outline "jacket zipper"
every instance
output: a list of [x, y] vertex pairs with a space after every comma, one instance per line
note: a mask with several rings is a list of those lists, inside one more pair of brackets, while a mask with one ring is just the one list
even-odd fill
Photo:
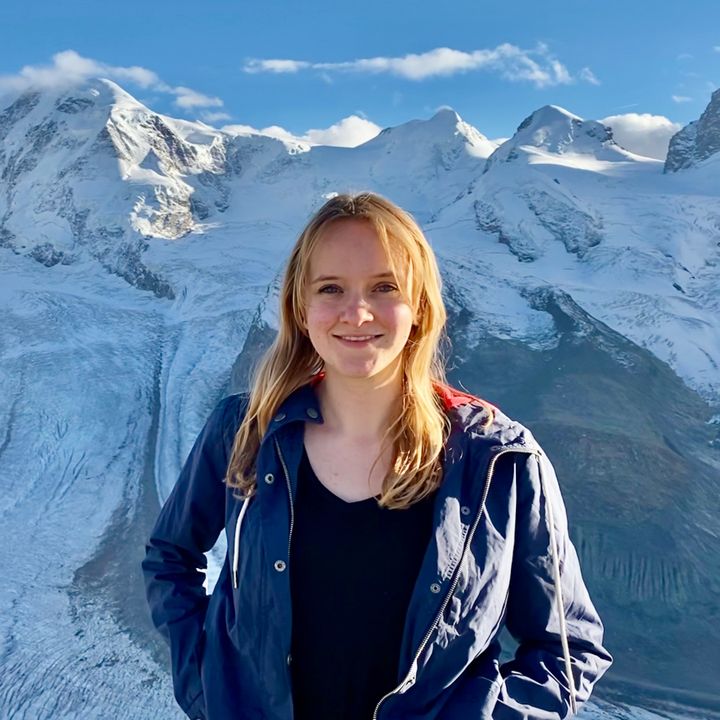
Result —
[[[290, 573], [290, 553], [294, 523], [294, 507], [289, 473], [277, 439], [275, 437], [274, 442], [278, 456], [282, 466], [286, 481], [290, 508], [290, 524], [288, 540], [288, 549], [287, 572]], [[291, 656], [288, 651], [286, 667], [288, 671], [288, 683], [292, 688], [292, 681], [290, 677], [290, 668], [289, 668]]]
[[496, 460], [502, 455], [511, 452], [518, 452], [535, 455], [537, 451], [518, 448], [506, 448], [494, 454], [489, 464], [479, 510], [466, 540], [462, 555], [455, 569], [453, 581], [433, 622], [420, 644], [407, 674], [400, 684], [381, 698], [374, 710], [373, 720], [377, 720], [377, 714], [382, 703], [387, 699], [398, 692], [414, 684], [417, 672], [417, 663], [432, 634], [443, 615], [449, 601], [459, 581], [459, 569], [470, 546], [484, 509]]
[[288, 570], [289, 570], [291, 542], [294, 523], [294, 508], [289, 473], [280, 448], [277, 438], [275, 438], [274, 443], [282, 466], [286, 481], [290, 508], [290, 525], [288, 543]]

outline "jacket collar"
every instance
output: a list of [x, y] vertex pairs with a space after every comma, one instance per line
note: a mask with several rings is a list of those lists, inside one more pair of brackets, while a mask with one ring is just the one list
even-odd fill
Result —
[[321, 377], [314, 376], [311, 381], [292, 392], [283, 402], [271, 420], [265, 436], [266, 438], [287, 425], [301, 421], [322, 423], [323, 421], [315, 388]]
[[[301, 421], [322, 423], [323, 421], [315, 388], [324, 377], [324, 371], [312, 376], [309, 382], [292, 392], [283, 402], [271, 421], [266, 434], [268, 436], [287, 425]], [[495, 410], [494, 406], [472, 395], [458, 390], [448, 385], [438, 383], [434, 383], [435, 390], [442, 402], [446, 412], [468, 405], [488, 405]]]
[[446, 384], [435, 382], [433, 385], [435, 391], [442, 401], [444, 409], [447, 411], [466, 405], [475, 404], [490, 406], [494, 410], [498, 409], [494, 405], [473, 395], [456, 389]]

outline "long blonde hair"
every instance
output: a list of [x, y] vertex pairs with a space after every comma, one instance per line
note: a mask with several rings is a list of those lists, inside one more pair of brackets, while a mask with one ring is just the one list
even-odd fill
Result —
[[258, 365], [252, 381], [248, 409], [235, 437], [227, 473], [227, 484], [243, 497], [252, 494], [256, 489], [255, 463], [260, 443], [279, 407], [292, 392], [311, 381], [323, 368], [323, 362], [303, 330], [305, 310], [305, 293], [312, 253], [328, 224], [348, 218], [363, 219], [371, 224], [381, 242], [394, 274], [398, 278], [398, 262], [403, 262], [410, 280], [404, 291], [415, 315], [415, 322], [403, 352], [403, 388], [397, 416], [385, 433], [383, 447], [392, 446], [394, 459], [383, 483], [379, 504], [387, 508], [405, 508], [432, 492], [441, 482], [441, 454], [449, 429], [449, 421], [433, 385], [445, 383], [444, 364], [441, 355], [446, 313], [441, 294], [441, 281], [434, 253], [412, 216], [388, 200], [374, 193], [365, 192], [355, 195], [338, 195], [329, 200], [315, 213], [301, 233], [291, 253], [285, 273], [280, 296], [280, 324], [278, 334]]

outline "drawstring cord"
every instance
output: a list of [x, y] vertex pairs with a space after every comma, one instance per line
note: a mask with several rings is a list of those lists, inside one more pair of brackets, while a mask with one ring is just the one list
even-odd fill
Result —
[[237, 589], [239, 584], [238, 579], [239, 553], [239, 549], [240, 531], [246, 510], [252, 496], [248, 496], [244, 501], [239, 513], [236, 523], [234, 536], [233, 553], [232, 582], [233, 589]]
[[542, 492], [545, 496], [550, 538], [550, 551], [552, 556], [553, 576], [556, 592], [556, 598], [561, 640], [570, 695], [570, 705], [572, 714], [577, 714], [576, 690], [572, 673], [566, 626], [560, 574], [558, 550], [554, 530], [554, 520], [552, 506], [541, 470], [539, 474]]

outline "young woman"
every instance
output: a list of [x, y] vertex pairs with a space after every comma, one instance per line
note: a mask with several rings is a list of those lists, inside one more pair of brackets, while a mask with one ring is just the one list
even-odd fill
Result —
[[[446, 319], [435, 256], [417, 224], [404, 210], [372, 193], [330, 199], [309, 222], [292, 251], [282, 287], [279, 334], [260, 365], [249, 394], [229, 396], [219, 403], [199, 436], [152, 533], [143, 566], [153, 620], [170, 645], [176, 701], [191, 718], [293, 720], [434, 720], [561, 718], [574, 714], [613, 659], [602, 645], [603, 627], [587, 593], [569, 536], [562, 498], [551, 464], [528, 430], [482, 400], [447, 386], [437, 351]], [[224, 526], [228, 553], [214, 592], [207, 598], [200, 569]], [[500, 665], [498, 635], [504, 624], [520, 644], [513, 660]]]

